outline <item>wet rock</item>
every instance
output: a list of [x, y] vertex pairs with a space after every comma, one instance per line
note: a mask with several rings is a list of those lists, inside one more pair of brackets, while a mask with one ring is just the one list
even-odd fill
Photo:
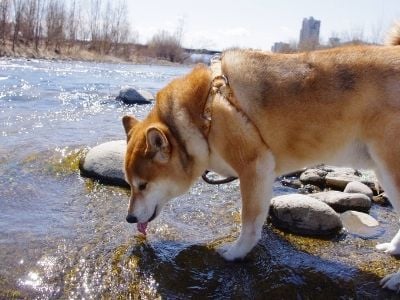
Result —
[[382, 193], [376, 196], [373, 196], [372, 201], [377, 204], [384, 206], [386, 206], [390, 204], [389, 198], [388, 197], [386, 193]]
[[325, 186], [325, 177], [328, 173], [327, 171], [316, 168], [312, 168], [304, 171], [300, 176], [300, 181], [304, 184], [310, 184], [315, 185], [319, 187], [321, 187]]
[[338, 191], [329, 191], [325, 192], [318, 193], [310, 194], [310, 196], [327, 204], [331, 207], [338, 212], [343, 212], [349, 210], [355, 210], [364, 212], [368, 212], [371, 206], [371, 199], [367, 196], [363, 194], [359, 193], [346, 193]]
[[370, 198], [371, 200], [373, 196], [373, 191], [366, 185], [361, 182], [355, 181], [352, 182], [349, 182], [346, 186], [344, 190], [345, 193], [359, 193], [364, 194]]
[[298, 192], [302, 194], [309, 194], [314, 193], [321, 192], [321, 188], [318, 186], [310, 184], [306, 184], [298, 189]]
[[328, 173], [325, 178], [325, 182], [327, 187], [337, 190], [343, 191], [348, 183], [355, 181], [361, 181], [361, 177], [357, 175], [356, 171], [354, 169], [346, 168], [338, 168]]
[[369, 215], [361, 212], [355, 211], [349, 211], [345, 212], [340, 215], [341, 221], [342, 219], [343, 226], [349, 233], [358, 235], [362, 237], [367, 238], [375, 236], [381, 233], [381, 230], [379, 226], [379, 222], [376, 219]]
[[309, 235], [330, 235], [337, 232], [342, 228], [342, 224], [338, 214], [330, 207], [326, 204], [309, 196], [297, 194], [291, 194], [289, 195], [279, 196], [272, 199], [270, 213], [272, 223], [276, 226], [295, 233]]
[[150, 102], [154, 100], [154, 96], [149, 92], [144, 90], [137, 90], [133, 88], [123, 88], [119, 93], [119, 94], [116, 98], [116, 99], [121, 101], [126, 104], [147, 104], [152, 103]]
[[357, 170], [350, 168], [344, 168], [328, 166], [321, 167], [329, 173], [325, 177], [326, 187], [340, 191], [344, 191], [344, 190], [348, 183], [355, 181], [362, 182], [373, 190], [377, 193], [377, 179], [374, 172], [369, 170]]
[[85, 157], [81, 159], [79, 164], [80, 170], [82, 176], [92, 178], [103, 183], [127, 187], [129, 186], [124, 179], [123, 165], [126, 148], [126, 140], [119, 140], [104, 143], [96, 146], [89, 150]]
[[298, 179], [294, 178], [287, 178], [285, 177], [280, 180], [280, 181], [283, 186], [292, 187], [290, 188], [298, 189], [302, 187], [302, 183]]

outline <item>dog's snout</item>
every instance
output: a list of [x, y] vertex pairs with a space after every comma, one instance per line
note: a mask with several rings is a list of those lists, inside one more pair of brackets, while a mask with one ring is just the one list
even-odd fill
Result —
[[126, 218], [126, 221], [129, 223], [137, 223], [138, 221], [136, 217], [130, 214], [128, 214]]

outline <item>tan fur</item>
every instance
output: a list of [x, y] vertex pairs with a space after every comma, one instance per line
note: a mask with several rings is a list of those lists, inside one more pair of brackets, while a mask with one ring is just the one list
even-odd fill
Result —
[[[233, 50], [225, 52], [222, 59], [222, 72], [228, 79], [233, 95], [229, 101], [218, 95], [213, 100], [211, 126], [210, 131], [204, 130], [203, 112], [211, 85], [211, 73], [207, 67], [199, 65], [187, 76], [174, 80], [157, 94], [157, 102], [147, 118], [142, 123], [129, 116], [123, 119], [128, 138], [128, 146], [125, 162], [126, 178], [133, 188], [128, 214], [135, 215], [139, 222], [144, 222], [168, 200], [187, 190], [206, 168], [227, 175], [239, 176], [242, 196], [242, 231], [236, 242], [221, 249], [220, 253], [228, 260], [244, 257], [259, 240], [263, 223], [267, 215], [274, 178], [281, 174], [319, 163], [354, 165], [358, 167], [374, 167], [383, 179], [395, 208], [400, 209], [400, 146], [397, 140], [400, 136], [400, 47], [353, 46], [327, 50], [294, 54], [277, 54], [246, 50]], [[169, 159], [162, 161], [155, 159], [160, 147], [149, 151], [148, 128], [156, 128], [161, 136], [165, 136], [168, 143], [161, 148]], [[390, 253], [400, 251], [400, 238], [380, 248]], [[137, 187], [139, 181], [149, 183], [145, 191], [139, 191]], [[163, 184], [163, 191], [154, 192], [164, 180], [169, 180], [171, 186]], [[400, 282], [392, 282], [390, 288], [400, 286]], [[148, 195], [158, 195], [157, 202]], [[395, 36], [400, 40], [400, 32]]]
[[386, 39], [386, 44], [390, 46], [395, 46], [400, 45], [400, 21], [393, 26], [391, 31], [388, 35]]

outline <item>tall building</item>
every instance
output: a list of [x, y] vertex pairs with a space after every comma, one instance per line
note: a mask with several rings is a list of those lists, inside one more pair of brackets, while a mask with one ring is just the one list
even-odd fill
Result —
[[305, 50], [311, 50], [316, 48], [319, 44], [320, 20], [316, 20], [312, 17], [308, 18], [310, 19], [305, 18], [303, 19], [302, 26], [300, 33], [299, 48]]

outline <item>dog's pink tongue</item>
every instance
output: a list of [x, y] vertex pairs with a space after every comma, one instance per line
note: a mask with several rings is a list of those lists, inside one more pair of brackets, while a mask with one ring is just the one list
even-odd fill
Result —
[[138, 231], [144, 235], [146, 235], [146, 231], [148, 224], [148, 222], [144, 222], [146, 223], [137, 223], [137, 227]]

